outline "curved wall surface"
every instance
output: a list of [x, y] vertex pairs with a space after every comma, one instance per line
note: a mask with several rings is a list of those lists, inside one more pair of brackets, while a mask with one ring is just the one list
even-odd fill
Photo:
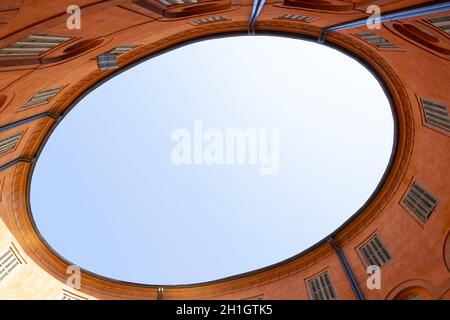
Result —
[[[253, 2], [213, 0], [169, 6], [167, 1], [93, 0], [78, 1], [82, 14], [81, 29], [68, 29], [66, 23], [70, 1], [60, 0], [57, 5], [44, 1], [3, 1], [0, 10], [0, 299], [322, 299], [448, 299], [450, 286], [449, 267], [450, 193], [449, 42], [450, 10], [383, 23], [380, 29], [369, 30], [366, 25], [325, 33], [325, 44], [337, 48], [364, 63], [379, 78], [389, 97], [397, 119], [396, 149], [389, 170], [376, 192], [361, 210], [328, 238], [296, 256], [272, 266], [245, 274], [206, 283], [182, 286], [144, 285], [120, 282], [81, 270], [81, 287], [75, 288], [68, 283], [70, 263], [50, 249], [35, 227], [29, 204], [29, 186], [34, 162], [53, 128], [80, 98], [107, 78], [142, 60], [176, 46], [209, 37], [246, 33]], [[254, 25], [255, 33], [274, 34], [317, 40], [327, 27], [367, 18], [366, 7], [372, 4], [380, 5], [383, 14], [429, 5], [430, 1], [411, 0], [371, 1], [267, 1]], [[367, 265], [381, 265], [381, 286], [377, 289], [367, 285]]]

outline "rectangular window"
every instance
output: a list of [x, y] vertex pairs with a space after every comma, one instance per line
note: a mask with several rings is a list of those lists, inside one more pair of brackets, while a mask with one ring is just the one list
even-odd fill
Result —
[[450, 119], [448, 111], [446, 106], [440, 103], [435, 102], [427, 99], [422, 98], [420, 99], [424, 116], [425, 122], [434, 126], [438, 127], [442, 129], [450, 132]]
[[0, 56], [34, 56], [42, 54], [53, 48], [54, 48], [61, 44], [70, 39], [70, 37], [60, 36], [36, 35], [32, 35], [21, 41], [14, 43], [7, 47], [0, 50]]
[[374, 236], [374, 237], [361, 247], [360, 251], [365, 260], [367, 265], [376, 265], [380, 267], [384, 266], [391, 258], [391, 256], [383, 244], [378, 236]]
[[111, 50], [110, 53], [117, 55], [118, 55], [130, 52], [136, 46], [132, 45], [121, 45]]
[[216, 22], [229, 20], [230, 19], [226, 16], [216, 16], [214, 17], [204, 18], [192, 21], [191, 24], [195, 26], [207, 24]]
[[450, 34], [450, 15], [448, 15], [444, 16], [435, 18], [427, 19], [428, 22], [437, 27], [441, 29], [447, 33]]
[[374, 33], [370, 32], [361, 32], [355, 34], [362, 39], [370, 44], [375, 46], [378, 48], [382, 49], [386, 49], [398, 48], [396, 45]]
[[28, 102], [23, 105], [20, 109], [26, 109], [32, 106], [33, 106], [46, 103], [57, 94], [58, 94], [62, 87], [57, 87], [50, 89], [42, 90], [36, 93]]
[[311, 17], [302, 15], [288, 14], [283, 14], [277, 18], [279, 19], [290, 20], [294, 21], [309, 22], [314, 18]]
[[310, 294], [313, 300], [332, 300], [336, 298], [336, 294], [332, 285], [327, 271], [318, 276], [308, 280], [308, 283]]
[[13, 251], [10, 247], [7, 251], [0, 256], [0, 284], [2, 280], [3, 280], [15, 270], [17, 266], [18, 266], [22, 263], [20, 261]]
[[167, 7], [168, 7], [176, 5], [185, 4], [196, 3], [199, 1], [197, 0], [157, 0], [159, 3]]
[[18, 133], [6, 138], [0, 139], [0, 155], [2, 155], [11, 151], [15, 150], [16, 147], [21, 137], [22, 133]]
[[61, 295], [61, 300], [86, 300], [88, 299], [79, 295], [68, 291], [63, 289], [62, 296]]
[[122, 54], [124, 54], [130, 52], [136, 46], [132, 45], [122, 45], [115, 48], [108, 52], [106, 52], [97, 56], [97, 64], [99, 69], [103, 71], [104, 70], [108, 70], [117, 69], [118, 67], [118, 61], [117, 57]]
[[100, 70], [109, 70], [118, 68], [118, 63], [116, 54], [108, 52], [109, 53], [104, 53], [98, 56], [97, 57], [97, 64]]
[[427, 222], [427, 221], [435, 208], [438, 202], [435, 196], [434, 196], [423, 187], [416, 182], [415, 181], [406, 194], [403, 201], [404, 205], [423, 223]]

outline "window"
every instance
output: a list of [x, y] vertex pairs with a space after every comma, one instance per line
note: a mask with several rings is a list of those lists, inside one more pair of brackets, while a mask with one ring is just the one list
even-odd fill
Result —
[[130, 52], [135, 46], [131, 45], [123, 45], [118, 47], [117, 47], [108, 52], [106, 52], [98, 56], [97, 57], [97, 64], [100, 70], [110, 70], [118, 68], [118, 63], [117, 56], [121, 55], [122, 54]]
[[133, 45], [122, 45], [118, 47], [117, 47], [110, 51], [110, 53], [117, 55], [118, 55], [130, 52], [135, 46]]
[[447, 108], [445, 105], [426, 99], [422, 98], [420, 99], [424, 116], [425, 122], [432, 125], [442, 129], [450, 132], [450, 119]]
[[196, 26], [211, 23], [216, 22], [229, 20], [230, 19], [226, 16], [216, 16], [214, 17], [204, 18], [192, 21], [191, 24]]
[[375, 46], [378, 48], [382, 49], [386, 49], [398, 48], [396, 45], [385, 39], [374, 33], [370, 32], [361, 32], [355, 34], [362, 39], [370, 44]]
[[385, 265], [391, 258], [391, 256], [387, 250], [384, 246], [379, 237], [376, 235], [360, 248], [360, 251], [367, 265], [376, 265], [380, 267]]
[[118, 68], [117, 56], [113, 53], [107, 52], [109, 53], [104, 53], [98, 56], [97, 59], [97, 64], [100, 70], [109, 70]]
[[427, 221], [435, 208], [438, 202], [436, 198], [429, 192], [423, 187], [416, 182], [415, 181], [406, 194], [403, 201], [404, 205], [423, 223], [427, 222]]
[[33, 56], [42, 54], [53, 48], [54, 48], [61, 44], [70, 39], [70, 37], [60, 36], [34, 35], [31, 35], [25, 39], [0, 50], [0, 56]]
[[61, 300], [87, 300], [87, 298], [81, 296], [63, 289], [62, 296], [61, 295]]
[[313, 300], [332, 300], [336, 298], [335, 292], [329, 277], [328, 272], [324, 272], [318, 276], [308, 280], [308, 285], [311, 296]]
[[196, 3], [199, 1], [197, 0], [157, 0], [159, 3], [167, 7], [174, 6], [174, 5], [185, 4]]
[[277, 18], [280, 19], [297, 21], [306, 22], [310, 22], [313, 18], [308, 16], [291, 14], [283, 14]]
[[7, 252], [0, 256], [0, 282], [13, 272], [16, 267], [22, 263], [15, 253], [14, 252], [11, 247], [6, 251]]
[[18, 133], [6, 138], [0, 139], [0, 155], [4, 155], [4, 154], [14, 150], [16, 148], [17, 144], [19, 141], [22, 134], [23, 133]]
[[448, 15], [444, 16], [435, 18], [427, 19], [428, 22], [437, 27], [450, 34], [450, 15]]
[[26, 109], [33, 106], [46, 103], [56, 95], [60, 91], [62, 87], [58, 87], [50, 89], [42, 90], [36, 93], [28, 102], [23, 105], [20, 109]]

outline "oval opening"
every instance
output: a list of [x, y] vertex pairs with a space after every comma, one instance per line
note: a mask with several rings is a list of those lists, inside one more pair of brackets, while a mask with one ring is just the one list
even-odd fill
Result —
[[276, 263], [297, 254], [318, 242], [339, 227], [364, 205], [379, 184], [389, 164], [394, 141], [394, 122], [389, 102], [376, 78], [358, 62], [336, 50], [310, 42], [288, 38], [264, 36], [252, 37], [241, 36], [197, 42], [152, 58], [112, 78], [85, 96], [56, 128], [43, 149], [32, 175], [30, 199], [34, 217], [38, 230], [51, 247], [63, 257], [87, 270], [111, 278], [140, 283], [181, 284], [204, 282], [250, 271]]

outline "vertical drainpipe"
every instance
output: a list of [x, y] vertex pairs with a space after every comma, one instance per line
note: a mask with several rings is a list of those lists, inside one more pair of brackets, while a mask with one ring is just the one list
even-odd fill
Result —
[[357, 299], [358, 300], [365, 300], [364, 296], [352, 271], [348, 263], [342, 250], [332, 237], [329, 237], [327, 240], [328, 242], [333, 248], [338, 258], [342, 268]]
[[[417, 8], [409, 9], [404, 9], [398, 12], [393, 12], [384, 14], [380, 16], [380, 23], [391, 21], [404, 19], [417, 17], [423, 15], [444, 12], [450, 10], [450, 1], [444, 1], [446, 2], [435, 4], [422, 6]], [[340, 24], [323, 29], [320, 34], [318, 41], [320, 43], [324, 43], [326, 34], [330, 32], [348, 29], [367, 25], [368, 18], [364, 18], [356, 21]]]
[[[58, 121], [62, 118], [55, 115], [50, 112], [46, 112], [39, 114], [17, 121], [0, 127], [0, 132], [2, 132], [19, 127], [30, 122], [43, 118], [48, 117], [53, 119], [57, 121]], [[17, 164], [22, 162], [27, 163], [33, 163], [36, 159], [35, 157], [31, 158], [27, 158], [19, 157], [5, 164], [0, 166], [0, 172], [5, 170]]]
[[264, 5], [266, 0], [253, 0], [253, 4], [252, 9], [248, 22], [248, 31], [249, 35], [254, 35], [255, 33], [255, 24], [258, 17]]
[[163, 297], [164, 287], [158, 287], [157, 292], [157, 300], [163, 300]]
[[5, 164], [0, 166], [0, 172], [10, 168], [11, 167], [19, 163], [32, 163], [36, 160], [35, 158], [31, 158], [31, 159], [19, 157], [19, 158], [13, 160]]
[[253, 34], [253, 28], [252, 24], [253, 22], [253, 18], [256, 12], [258, 3], [258, 0], [253, 0], [252, 10], [249, 17], [248, 24], [248, 34], [251, 35]]
[[21, 120], [5, 125], [1, 127], [0, 128], [0, 132], [3, 132], [11, 129], [16, 128], [33, 121], [43, 118], [47, 117], [51, 118], [55, 120], [58, 120], [58, 116], [55, 115], [50, 112], [44, 112]]

